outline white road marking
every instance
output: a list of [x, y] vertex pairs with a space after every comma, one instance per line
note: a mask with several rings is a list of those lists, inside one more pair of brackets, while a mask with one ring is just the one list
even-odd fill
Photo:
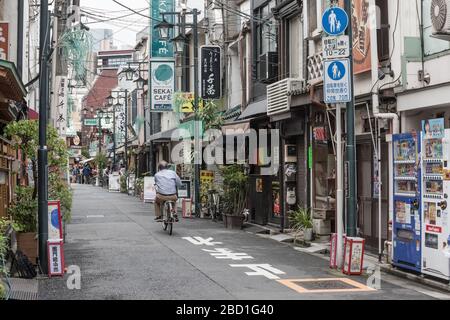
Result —
[[263, 276], [271, 280], [278, 280], [281, 278], [276, 275], [283, 275], [287, 273], [273, 267], [269, 264], [247, 264], [237, 265], [233, 264], [235, 265], [230, 265], [230, 266], [235, 268], [242, 267], [251, 269], [254, 272], [247, 272], [245, 273], [249, 276]]
[[214, 257], [218, 259], [230, 259], [236, 261], [240, 261], [246, 259], [253, 259], [253, 257], [245, 253], [239, 253], [233, 252], [229, 249], [225, 248], [218, 248], [213, 250], [203, 249], [202, 250], [209, 253]]
[[222, 242], [214, 242], [212, 237], [207, 238], [207, 239], [200, 237], [183, 237], [182, 239], [186, 240], [190, 242], [195, 245], [199, 245], [212, 246], [222, 244]]

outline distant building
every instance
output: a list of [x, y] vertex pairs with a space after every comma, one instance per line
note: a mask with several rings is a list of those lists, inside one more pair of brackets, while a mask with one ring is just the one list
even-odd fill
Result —
[[129, 62], [133, 61], [133, 55], [136, 50], [112, 50], [108, 51], [102, 51], [98, 52], [97, 57], [97, 74], [100, 74], [104, 70], [118, 69], [121, 66], [125, 65]]
[[113, 30], [111, 29], [91, 29], [90, 32], [93, 37], [93, 44], [92, 48], [93, 52], [114, 50], [117, 48], [114, 46], [113, 37]]

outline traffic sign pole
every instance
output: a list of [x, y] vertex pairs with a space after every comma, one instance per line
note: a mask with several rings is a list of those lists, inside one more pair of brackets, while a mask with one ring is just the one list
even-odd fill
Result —
[[[352, 24], [348, 23], [347, 35], [349, 36], [350, 52], [350, 66], [349, 70], [350, 74], [351, 101], [347, 105], [346, 115], [347, 125], [346, 148], [346, 159], [348, 166], [347, 174], [348, 184], [347, 213], [347, 220], [346, 233], [348, 237], [356, 237], [356, 209], [357, 205], [356, 200], [356, 158], [355, 133], [354, 129], [355, 123], [355, 111], [354, 94], [353, 71], [353, 58], [352, 49], [353, 35]], [[345, 0], [344, 4], [344, 8], [350, 18], [351, 16], [352, 4], [352, 0]]]

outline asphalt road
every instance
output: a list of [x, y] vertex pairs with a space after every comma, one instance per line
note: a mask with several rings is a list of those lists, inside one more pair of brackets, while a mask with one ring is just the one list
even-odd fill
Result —
[[[369, 299], [424, 299], [449, 298], [449, 296], [423, 287], [406, 280], [399, 280], [381, 273], [381, 288], [376, 290], [366, 287], [366, 277], [347, 277], [338, 272], [329, 269], [325, 260], [295, 250], [288, 245], [247, 232], [226, 230], [222, 224], [200, 219], [183, 219], [174, 226], [174, 232], [172, 236], [162, 230], [161, 223], [154, 222], [153, 205], [144, 204], [136, 198], [122, 194], [112, 193], [94, 186], [74, 185], [74, 203], [72, 223], [68, 225], [65, 252], [66, 266], [77, 265], [81, 272], [81, 288], [70, 290], [67, 286], [68, 274], [63, 278], [42, 279], [39, 283], [39, 299], [90, 299], [190, 299], [199, 300], [222, 299], [226, 300], [245, 299], [271, 300], [286, 299], [337, 299], [342, 300]], [[345, 279], [332, 282], [308, 282], [324, 278], [334, 278]], [[243, 260], [230, 260], [230, 253], [241, 253], [233, 258]]]

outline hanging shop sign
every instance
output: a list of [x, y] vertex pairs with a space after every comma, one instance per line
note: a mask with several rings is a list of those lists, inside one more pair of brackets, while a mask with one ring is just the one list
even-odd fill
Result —
[[173, 111], [174, 78], [174, 61], [151, 61], [151, 75], [152, 73], [151, 82], [151, 107], [152, 111]]
[[[181, 113], [192, 113], [195, 111], [194, 108], [194, 94], [191, 92], [176, 92], [175, 91], [173, 101], [174, 99], [174, 110], [175, 110]], [[203, 100], [199, 98], [198, 101], [198, 106], [199, 110], [203, 110]]]
[[90, 118], [88, 119], [84, 119], [84, 125], [87, 126], [98, 126], [98, 119], [96, 118]]
[[64, 276], [64, 262], [63, 243], [62, 239], [57, 241], [55, 240], [47, 240], [48, 262], [48, 273], [49, 277], [56, 276]]
[[201, 46], [201, 97], [206, 100], [211, 99], [221, 99], [221, 48], [218, 46]]
[[[171, 12], [175, 11], [175, 0], [152, 0], [151, 3], [150, 15], [151, 15], [150, 31], [151, 35], [151, 58], [172, 58], [174, 54], [173, 51], [173, 44], [168, 40], [161, 39], [159, 35], [159, 29], [154, 27], [163, 20], [161, 13], [167, 12]], [[167, 15], [163, 17], [166, 21], [173, 24], [174, 22], [174, 15]], [[173, 30], [169, 30], [169, 39], [173, 38]]]
[[0, 22], [0, 59], [4, 60], [8, 60], [9, 48], [9, 23], [7, 22]]
[[52, 241], [54, 241], [52, 240], [58, 241], [63, 238], [62, 220], [61, 216], [61, 212], [60, 201], [48, 201], [48, 239]]
[[[352, 50], [353, 56], [353, 71], [354, 75], [366, 72], [371, 70], [371, 59], [370, 26], [369, 2], [366, 0], [352, 0], [352, 10], [351, 21], [353, 28]], [[344, 6], [344, 0], [339, 0], [339, 6]]]
[[328, 143], [328, 138], [327, 131], [326, 127], [322, 126], [318, 126], [320, 127], [314, 127], [313, 129], [313, 133], [314, 141], [318, 143]]

